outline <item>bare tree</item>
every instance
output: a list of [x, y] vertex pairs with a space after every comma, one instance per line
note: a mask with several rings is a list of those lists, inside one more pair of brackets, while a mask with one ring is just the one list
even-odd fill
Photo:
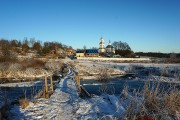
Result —
[[88, 48], [84, 45], [83, 48], [85, 50]]
[[35, 38], [30, 38], [30, 39], [29, 43], [30, 47], [34, 47], [33, 46], [36, 41]]
[[115, 50], [131, 50], [130, 46], [125, 42], [118, 41], [120, 42], [115, 41], [115, 43], [114, 41], [112, 45], [115, 47]]

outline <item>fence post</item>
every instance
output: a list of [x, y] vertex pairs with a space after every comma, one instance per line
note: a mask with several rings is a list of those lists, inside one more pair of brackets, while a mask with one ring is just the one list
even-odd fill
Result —
[[53, 90], [53, 86], [52, 75], [50, 77], [50, 85], [52, 92]]
[[47, 73], [45, 76], [45, 98], [48, 98], [48, 84], [47, 77]]
[[80, 78], [77, 72], [76, 74], [76, 80], [79, 93], [81, 93], [80, 82]]

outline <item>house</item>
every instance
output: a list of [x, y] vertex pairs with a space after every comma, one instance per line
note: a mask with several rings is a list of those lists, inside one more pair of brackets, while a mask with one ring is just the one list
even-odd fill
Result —
[[77, 50], [76, 53], [76, 57], [84, 57], [85, 55], [85, 50]]
[[74, 49], [70, 48], [67, 48], [65, 49], [67, 56], [73, 56], [76, 52]]
[[85, 56], [88, 57], [99, 57], [99, 54], [98, 49], [87, 49], [85, 52]]

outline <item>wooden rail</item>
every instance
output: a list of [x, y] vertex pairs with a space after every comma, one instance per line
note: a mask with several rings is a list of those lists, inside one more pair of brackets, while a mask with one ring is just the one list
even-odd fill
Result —
[[78, 93], [80, 97], [91, 97], [91, 95], [86, 91], [84, 87], [80, 85], [80, 78], [77, 72], [73, 75], [75, 75], [75, 82], [77, 86], [78, 90]]
[[81, 96], [84, 96], [91, 97], [91, 96], [82, 85], [81, 88]]

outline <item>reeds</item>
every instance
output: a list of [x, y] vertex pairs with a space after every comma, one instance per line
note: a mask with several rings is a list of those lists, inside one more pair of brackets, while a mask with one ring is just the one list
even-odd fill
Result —
[[[168, 90], [160, 90], [159, 84], [155, 87], [150, 88], [150, 84], [146, 83], [143, 90], [140, 92], [140, 96], [135, 96], [133, 97], [134, 99], [131, 99], [131, 103], [129, 105], [126, 109], [126, 119], [131, 120], [142, 119], [157, 120], [163, 119], [163, 120], [168, 118], [175, 119], [180, 119], [180, 94], [179, 90], [174, 87], [169, 88]], [[135, 99], [140, 97], [142, 99]], [[126, 88], [125, 88], [126, 90], [128, 89]]]

